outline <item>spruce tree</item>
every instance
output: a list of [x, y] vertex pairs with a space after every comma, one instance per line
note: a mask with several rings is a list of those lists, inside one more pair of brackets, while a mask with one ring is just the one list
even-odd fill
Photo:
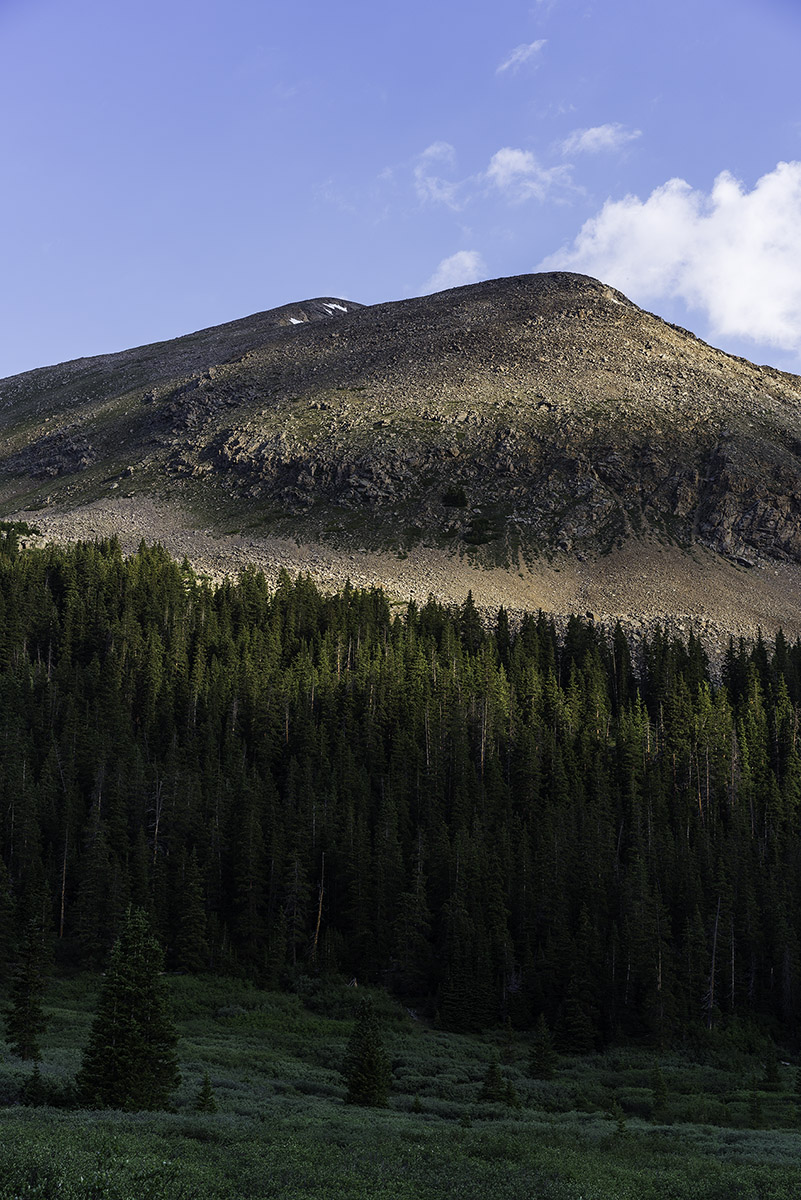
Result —
[[20, 1099], [23, 1105], [31, 1107], [37, 1107], [47, 1103], [47, 1090], [42, 1079], [39, 1061], [35, 1060], [31, 1076], [24, 1083], [20, 1092]]
[[170, 1016], [161, 978], [163, 956], [160, 946], [150, 930], [146, 915], [141, 909], [128, 909], [119, 938], [113, 946], [109, 967], [104, 978], [97, 1012], [76, 1084], [80, 1101], [88, 1107], [109, 1107], [134, 1111], [164, 1109], [179, 1080], [176, 1051], [177, 1034]]
[[554, 1047], [552, 1037], [543, 1013], [540, 1013], [534, 1032], [529, 1063], [529, 1074], [536, 1079], [550, 1079], [554, 1077], [558, 1056]]
[[46, 952], [44, 931], [41, 922], [32, 917], [25, 924], [12, 973], [9, 995], [10, 1003], [5, 1012], [6, 1039], [13, 1052], [24, 1060], [40, 1061], [41, 1054], [39, 1039], [46, 1026], [42, 1005], [44, 989]]
[[749, 1123], [752, 1128], [761, 1128], [763, 1124], [763, 1113], [761, 1097], [758, 1090], [757, 1080], [756, 1075], [752, 1075], [752, 1081], [748, 1107]]
[[778, 1056], [774, 1045], [770, 1044], [767, 1049], [764, 1073], [761, 1085], [762, 1090], [769, 1091], [777, 1091], [781, 1090], [781, 1079], [779, 1069]]
[[342, 1070], [348, 1085], [346, 1103], [380, 1107], [386, 1107], [390, 1080], [390, 1066], [383, 1047], [377, 1020], [370, 1001], [368, 997], [361, 1002], [355, 1026], [349, 1042]]
[[653, 1114], [655, 1118], [659, 1119], [664, 1115], [667, 1106], [668, 1094], [667, 1085], [661, 1068], [657, 1062], [653, 1070], [651, 1078], [651, 1087], [653, 1095]]
[[478, 1097], [480, 1101], [484, 1101], [502, 1103], [506, 1101], [507, 1093], [506, 1085], [503, 1079], [498, 1060], [494, 1058], [487, 1067], [484, 1077], [481, 1090]]
[[174, 960], [177, 969], [195, 973], [203, 972], [207, 966], [209, 958], [209, 949], [206, 933], [206, 920], [203, 885], [196, 850], [193, 849], [190, 856], [183, 855], [182, 868], [176, 899], [178, 910], [177, 930], [175, 940]]
[[197, 1112], [212, 1113], [217, 1112], [217, 1105], [213, 1089], [208, 1072], [205, 1071], [195, 1104], [195, 1108]]
[[14, 919], [14, 905], [12, 896], [10, 879], [4, 861], [0, 857], [0, 973], [4, 969], [11, 956], [13, 943]]

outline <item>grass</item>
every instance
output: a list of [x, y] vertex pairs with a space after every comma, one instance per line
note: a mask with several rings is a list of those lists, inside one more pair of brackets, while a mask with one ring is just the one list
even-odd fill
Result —
[[[794, 1091], [795, 1069], [782, 1066], [779, 1091], [760, 1090], [761, 1128], [749, 1128], [752, 1078], [763, 1074], [758, 1037], [747, 1044], [713, 1038], [658, 1058], [667, 1093], [657, 1109], [652, 1088], [656, 1060], [651, 1050], [622, 1048], [583, 1058], [562, 1058], [554, 1080], [534, 1081], [527, 1073], [529, 1045], [526, 1035], [495, 1032], [478, 1038], [447, 1033], [415, 1020], [380, 991], [374, 996], [394, 1072], [390, 1106], [382, 1111], [348, 1107], [339, 1068], [351, 1027], [356, 994], [340, 984], [303, 979], [298, 994], [265, 993], [242, 981], [172, 977], [169, 982], [180, 1035], [181, 1084], [170, 1113], [133, 1114], [22, 1106], [18, 1095], [31, 1069], [7, 1053], [0, 1060], [0, 1200], [34, 1197], [74, 1200], [233, 1200], [281, 1196], [298, 1200], [432, 1200], [439, 1197], [558, 1200], [789, 1200], [797, 1195], [801, 1148]], [[55, 1100], [74, 1076], [87, 1038], [99, 980], [82, 977], [54, 981], [49, 988], [41, 1075]], [[519, 1107], [478, 1100], [487, 1065], [496, 1056], [519, 1098]], [[214, 1115], [194, 1109], [205, 1071], [210, 1077], [218, 1109]]]

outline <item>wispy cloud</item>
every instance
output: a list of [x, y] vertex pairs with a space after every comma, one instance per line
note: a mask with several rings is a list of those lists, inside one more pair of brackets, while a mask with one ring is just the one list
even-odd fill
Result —
[[493, 155], [484, 177], [511, 202], [521, 202], [532, 198], [542, 200], [555, 188], [570, 187], [569, 168], [562, 165], [548, 168], [542, 166], [532, 152], [505, 146]]
[[610, 123], [594, 127], [574, 130], [561, 144], [563, 154], [588, 153], [592, 154], [618, 150], [641, 136], [641, 130], [629, 129], [618, 123]]
[[584, 224], [572, 246], [544, 259], [539, 269], [573, 269], [592, 274], [628, 293], [637, 302], [674, 296], [706, 314], [713, 335], [748, 338], [801, 354], [801, 162], [781, 162], [749, 191], [727, 171], [718, 176], [708, 194], [674, 178], [652, 192], [644, 202], [632, 194], [619, 201], [608, 201], [596, 216]]
[[462, 250], [442, 260], [423, 288], [423, 295], [476, 282], [486, 277], [487, 269], [480, 253], [474, 250]]
[[496, 69], [496, 75], [510, 70], [515, 73], [522, 65], [538, 55], [546, 43], [546, 39], [541, 39], [528, 44], [522, 44], [513, 49], [506, 58]]
[[459, 179], [447, 178], [445, 173], [456, 166], [456, 151], [452, 145], [441, 140], [429, 146], [415, 161], [413, 169], [414, 186], [418, 199], [425, 204], [442, 205], [457, 213], [484, 197], [499, 196], [508, 203], [516, 204], [531, 200], [543, 201], [547, 198], [563, 199], [566, 193], [576, 190], [571, 178], [571, 165], [563, 163], [545, 167], [531, 151], [505, 146], [494, 153], [485, 169]]
[[441, 203], [455, 210], [461, 208], [463, 202], [458, 195], [463, 183], [446, 180], [437, 173], [437, 166], [441, 164], [447, 167], [456, 166], [456, 152], [452, 145], [443, 141], [438, 141], [427, 147], [419, 157], [414, 168], [415, 189], [419, 198], [427, 202]]

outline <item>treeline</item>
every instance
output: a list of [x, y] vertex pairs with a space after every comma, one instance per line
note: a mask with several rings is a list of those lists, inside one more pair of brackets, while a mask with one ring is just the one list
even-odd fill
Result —
[[451, 1028], [476, 1029], [509, 1018], [515, 1027], [531, 1027], [542, 1013], [564, 1047], [583, 1050], [617, 1037], [655, 1039], [736, 1016], [757, 1018], [786, 1040], [797, 1041], [801, 1003], [801, 763], [798, 744], [801, 644], [729, 646], [721, 685], [711, 684], [703, 647], [655, 633], [632, 655], [626, 639], [573, 618], [561, 639], [545, 617], [528, 616], [514, 633], [502, 609], [486, 631], [469, 596], [460, 608], [392, 606], [378, 589], [323, 596], [308, 578], [282, 576], [274, 593], [256, 571], [216, 589], [153, 546], [124, 559], [115, 541], [22, 552], [7, 538], [0, 553], [0, 958], [11, 961], [17, 932], [44, 921], [62, 966], [102, 968], [129, 905], [147, 909], [174, 971], [243, 973], [273, 987], [327, 970], [386, 985]]

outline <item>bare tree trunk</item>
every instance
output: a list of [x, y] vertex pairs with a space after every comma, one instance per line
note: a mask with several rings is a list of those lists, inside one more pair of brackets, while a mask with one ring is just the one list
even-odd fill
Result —
[[321, 922], [324, 892], [324, 876], [325, 852], [322, 851], [321, 874], [318, 897], [318, 911], [311, 955], [311, 960], [313, 964], [316, 962], [317, 951]]
[[63, 938], [64, 931], [65, 911], [65, 899], [66, 877], [68, 846], [68, 836], [65, 832], [64, 848], [62, 866], [62, 873], [60, 903], [59, 939]]
[[707, 1027], [712, 1028], [712, 1013], [715, 1002], [715, 983], [716, 959], [718, 932], [721, 902], [721, 898], [719, 895], [713, 933], [713, 940], [709, 987], [706, 998], [707, 1002]]

